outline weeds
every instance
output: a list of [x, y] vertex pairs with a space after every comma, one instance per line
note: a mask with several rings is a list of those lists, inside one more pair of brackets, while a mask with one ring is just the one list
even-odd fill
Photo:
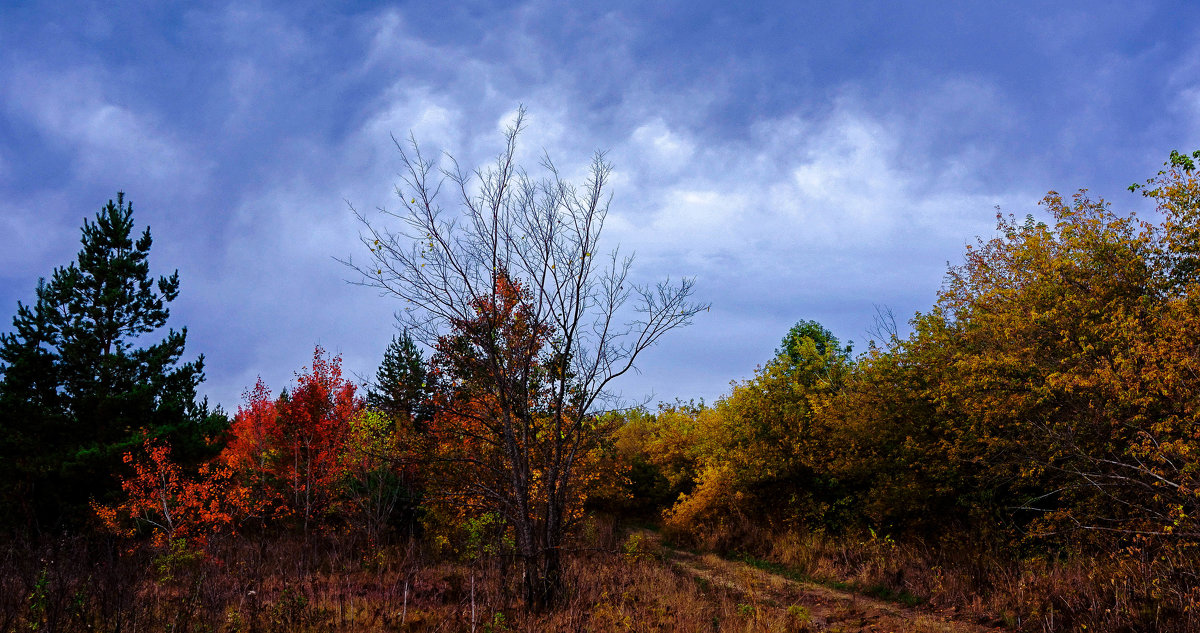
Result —
[[361, 632], [375, 631], [472, 630], [471, 586], [477, 615], [474, 630], [484, 633], [528, 631], [712, 631], [714, 620], [722, 630], [755, 630], [754, 618], [738, 611], [736, 597], [720, 587], [702, 587], [664, 564], [651, 541], [620, 541], [611, 532], [612, 522], [597, 521], [587, 542], [581, 542], [565, 560], [563, 598], [558, 608], [542, 615], [527, 615], [520, 600], [519, 579], [506, 561], [477, 547], [471, 560], [441, 557], [415, 541], [394, 543], [365, 554], [353, 539], [255, 535], [240, 540], [213, 541], [204, 555], [177, 545], [160, 550], [150, 545], [84, 538], [0, 545], [0, 632], [71, 632], [106, 630], [210, 631], [216, 633], [267, 633], [332, 631]]
[[[565, 559], [563, 596], [558, 608], [542, 615], [528, 615], [521, 604], [519, 580], [502, 558], [484, 555], [468, 560], [443, 558], [415, 541], [394, 543], [365, 553], [361, 542], [328, 538], [259, 537], [213, 543], [203, 558], [181, 549], [164, 551], [107, 540], [65, 539], [10, 543], [0, 547], [0, 632], [132, 630], [210, 631], [214, 633], [263, 632], [473, 630], [485, 633], [529, 631], [821, 631], [826, 620], [782, 595], [740, 591], [679, 571], [663, 561], [664, 553], [650, 538], [616, 538], [609, 524], [599, 524]], [[740, 562], [792, 580], [814, 582], [905, 604], [957, 610], [958, 617], [1020, 631], [1200, 631], [1192, 606], [1200, 601], [1200, 589], [1186, 581], [1191, 566], [1150, 551], [1126, 551], [1108, 558], [1018, 561], [983, 552], [952, 552], [876, 539], [849, 540], [820, 535], [785, 534], [775, 539], [759, 538], [772, 547], [756, 556], [738, 555]], [[1163, 582], [1169, 572], [1184, 581]], [[473, 585], [476, 619], [471, 616]]]
[[937, 609], [951, 609], [965, 620], [1002, 626], [1019, 631], [1200, 631], [1200, 578], [1192, 570], [1200, 566], [1200, 556], [1191, 551], [1189, 559], [1178, 551], [1156, 551], [1128, 548], [1100, 556], [1064, 556], [1054, 559], [1031, 557], [1022, 560], [1000, 549], [904, 544], [872, 533], [865, 539], [790, 532], [769, 538], [757, 534], [753, 541], [771, 543], [756, 555], [740, 552], [726, 557], [794, 581], [807, 582], [914, 607], [924, 605]]

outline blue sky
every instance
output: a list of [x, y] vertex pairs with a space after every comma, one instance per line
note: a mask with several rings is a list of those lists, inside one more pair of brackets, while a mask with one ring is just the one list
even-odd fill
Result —
[[568, 174], [581, 173], [594, 150], [602, 149], [616, 166], [607, 242], [637, 253], [635, 275], [644, 280], [691, 275], [712, 310], [650, 351], [622, 389], [632, 399], [716, 398], [767, 360], [792, 322], [814, 318], [862, 349], [877, 304], [889, 306], [902, 320], [931, 306], [946, 268], [975, 236], [992, 234], [996, 206], [1020, 216], [1033, 211], [1045, 191], [1087, 188], [1122, 209], [1151, 210], [1124, 187], [1154, 173], [1170, 151], [1200, 149], [1200, 5], [1184, 2], [933, 3], [855, 2], [706, 3], [702, 2], [350, 3], [223, 3], [9, 2], [0, 5], [0, 314], [6, 327], [20, 300], [30, 302], [38, 278], [74, 259], [81, 224], [120, 189], [133, 201], [138, 225], [150, 224], [155, 240], [150, 265], [163, 274], [178, 267], [183, 285], [170, 322], [189, 329], [189, 355], [206, 354], [208, 379], [201, 389], [231, 412], [258, 375], [278, 391], [310, 360], [314, 344], [342, 354], [349, 370], [371, 375], [394, 329], [395, 302], [347, 282], [354, 274], [333, 259], [362, 254], [350, 208], [392, 207], [399, 162], [390, 137], [413, 133], [429, 152], [450, 151], [465, 165], [480, 164], [500, 150], [500, 129], [522, 103], [531, 115], [521, 154], [532, 163], [544, 149]]

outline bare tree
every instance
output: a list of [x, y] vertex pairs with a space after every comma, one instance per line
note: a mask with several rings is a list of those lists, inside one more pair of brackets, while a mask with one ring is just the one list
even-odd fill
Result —
[[899, 340], [899, 330], [894, 312], [889, 306], [885, 305], [873, 304], [875, 314], [872, 319], [872, 325], [867, 331], [868, 335], [873, 337], [881, 343], [889, 345], [893, 344]]
[[[595, 417], [613, 404], [612, 382], [634, 368], [635, 359], [669, 330], [691, 323], [692, 316], [708, 307], [691, 300], [694, 279], [644, 286], [629, 281], [631, 259], [614, 250], [601, 257], [599, 240], [611, 198], [607, 188], [611, 167], [601, 152], [594, 155], [586, 181], [578, 186], [565, 181], [547, 156], [541, 160], [542, 177], [532, 177], [513, 160], [526, 117], [523, 107], [505, 133], [505, 147], [490, 168], [464, 172], [451, 156], [449, 169], [439, 169], [422, 155], [414, 138], [397, 146], [402, 161], [401, 210], [380, 212], [403, 223], [395, 230], [356, 212], [363, 228], [361, 239], [370, 251], [369, 264], [346, 262], [362, 274], [362, 282], [404, 302], [397, 316], [413, 337], [445, 354], [455, 344], [472, 360], [473, 376], [448, 376], [450, 388], [470, 381], [475, 401], [486, 398], [487, 406], [463, 407], [443, 398], [441, 414], [475, 418], [470, 440], [489, 449], [488, 457], [462, 453], [457, 456], [474, 478], [458, 491], [503, 516], [513, 528], [517, 554], [524, 567], [523, 593], [528, 607], [538, 610], [552, 604], [559, 589], [560, 553], [572, 519], [569, 509], [580, 497], [580, 462], [603, 432]], [[455, 200], [452, 210], [441, 206], [447, 194]]]

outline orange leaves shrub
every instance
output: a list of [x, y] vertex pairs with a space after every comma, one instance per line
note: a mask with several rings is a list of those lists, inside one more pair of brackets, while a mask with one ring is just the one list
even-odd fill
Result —
[[1200, 346], [1191, 334], [1200, 328], [1200, 281], [1196, 171], [1176, 154], [1166, 170], [1148, 182], [1146, 193], [1158, 201], [1163, 222], [1156, 225], [1113, 212], [1107, 203], [1080, 192], [1068, 200], [1051, 191], [1042, 202], [1048, 221], [998, 216], [997, 236], [968, 247], [962, 264], [951, 268], [932, 311], [915, 316], [912, 335], [860, 357], [845, 384], [816, 412], [831, 431], [831, 460], [823, 468], [847, 486], [869, 525], [934, 536], [947, 525], [1008, 540], [1035, 535], [1042, 546], [1061, 545], [1079, 551], [1100, 547], [1113, 552], [1140, 538], [1182, 552], [1200, 535], [1195, 480], [1196, 421], [1200, 411]]
[[1174, 482], [1165, 483], [1153, 465], [1169, 463], [1161, 447], [1185, 439], [1163, 424], [1181, 414], [1193, 415], [1198, 382], [1174, 372], [1191, 362], [1177, 350], [1192, 348], [1176, 334], [1200, 325], [1184, 299], [1174, 295], [1161, 228], [1113, 213], [1103, 201], [1093, 201], [1080, 192], [1069, 204], [1053, 192], [1042, 201], [1054, 219], [1054, 225], [1000, 219], [1000, 236], [968, 250], [965, 264], [952, 269], [934, 312], [924, 317], [910, 348], [939, 375], [925, 396], [939, 405], [939, 414], [955, 420], [950, 457], [979, 462], [984, 480], [1009, 482], [995, 500], [1023, 511], [1039, 534], [1075, 542], [1088, 533], [1104, 540], [1150, 531], [1162, 534], [1173, 511], [1164, 497], [1173, 496]]
[[226, 446], [215, 461], [224, 465], [236, 473], [240, 481], [254, 492], [256, 503], [254, 517], [261, 521], [269, 520], [288, 511], [279, 487], [276, 483], [276, 463], [280, 456], [279, 445], [278, 413], [269, 389], [261, 379], [256, 380], [255, 387], [243, 394], [246, 403], [240, 405], [229, 430]]
[[742, 489], [729, 462], [707, 465], [701, 473], [696, 488], [690, 493], [682, 494], [674, 505], [663, 514], [663, 532], [676, 541], [715, 550], [726, 550], [746, 545], [746, 534], [744, 529], [751, 521], [747, 515], [750, 496]]
[[1120, 551], [1130, 546], [1154, 548], [1170, 557], [1188, 555], [1200, 541], [1196, 423], [1200, 421], [1200, 345], [1193, 335], [1200, 327], [1200, 212], [1197, 177], [1192, 160], [1174, 153], [1166, 169], [1147, 182], [1144, 193], [1156, 200], [1162, 222], [1154, 224], [1113, 212], [1107, 203], [1080, 192], [1068, 200], [1051, 191], [1041, 203], [1050, 216], [1047, 222], [999, 216], [997, 235], [968, 248], [962, 265], [951, 268], [933, 310], [914, 319], [912, 335], [862, 360], [834, 409], [851, 438], [863, 443], [857, 453], [882, 458], [861, 466], [879, 476], [867, 493], [867, 505], [876, 516], [902, 517], [923, 511], [949, 517], [977, 532], [996, 533], [998, 525], [1012, 540], [1033, 535], [1040, 546], [1061, 546], [1070, 551]]
[[188, 475], [172, 460], [170, 446], [166, 442], [145, 438], [141, 453], [126, 452], [122, 460], [133, 468], [134, 474], [122, 480], [121, 485], [126, 500], [112, 507], [93, 503], [93, 509], [104, 527], [115, 533], [132, 536], [141, 530], [150, 530], [154, 544], [161, 549], [176, 539], [183, 539], [192, 547], [203, 548], [210, 536], [221, 533], [234, 534], [239, 523], [254, 507], [249, 488], [238, 483], [229, 467], [217, 462], [202, 464], [196, 473]]

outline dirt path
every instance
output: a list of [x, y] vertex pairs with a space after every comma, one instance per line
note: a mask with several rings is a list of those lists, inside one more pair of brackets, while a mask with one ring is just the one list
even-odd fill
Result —
[[643, 537], [657, 544], [669, 563], [679, 570], [716, 586], [722, 586], [747, 597], [748, 603], [787, 607], [795, 604], [806, 609], [809, 616], [808, 631], [853, 632], [894, 633], [976, 633], [1000, 631], [1005, 629], [956, 620], [953, 613], [908, 607], [811, 583], [797, 581], [762, 570], [745, 563], [727, 560], [713, 554], [699, 555], [663, 546], [659, 535], [646, 531]]

